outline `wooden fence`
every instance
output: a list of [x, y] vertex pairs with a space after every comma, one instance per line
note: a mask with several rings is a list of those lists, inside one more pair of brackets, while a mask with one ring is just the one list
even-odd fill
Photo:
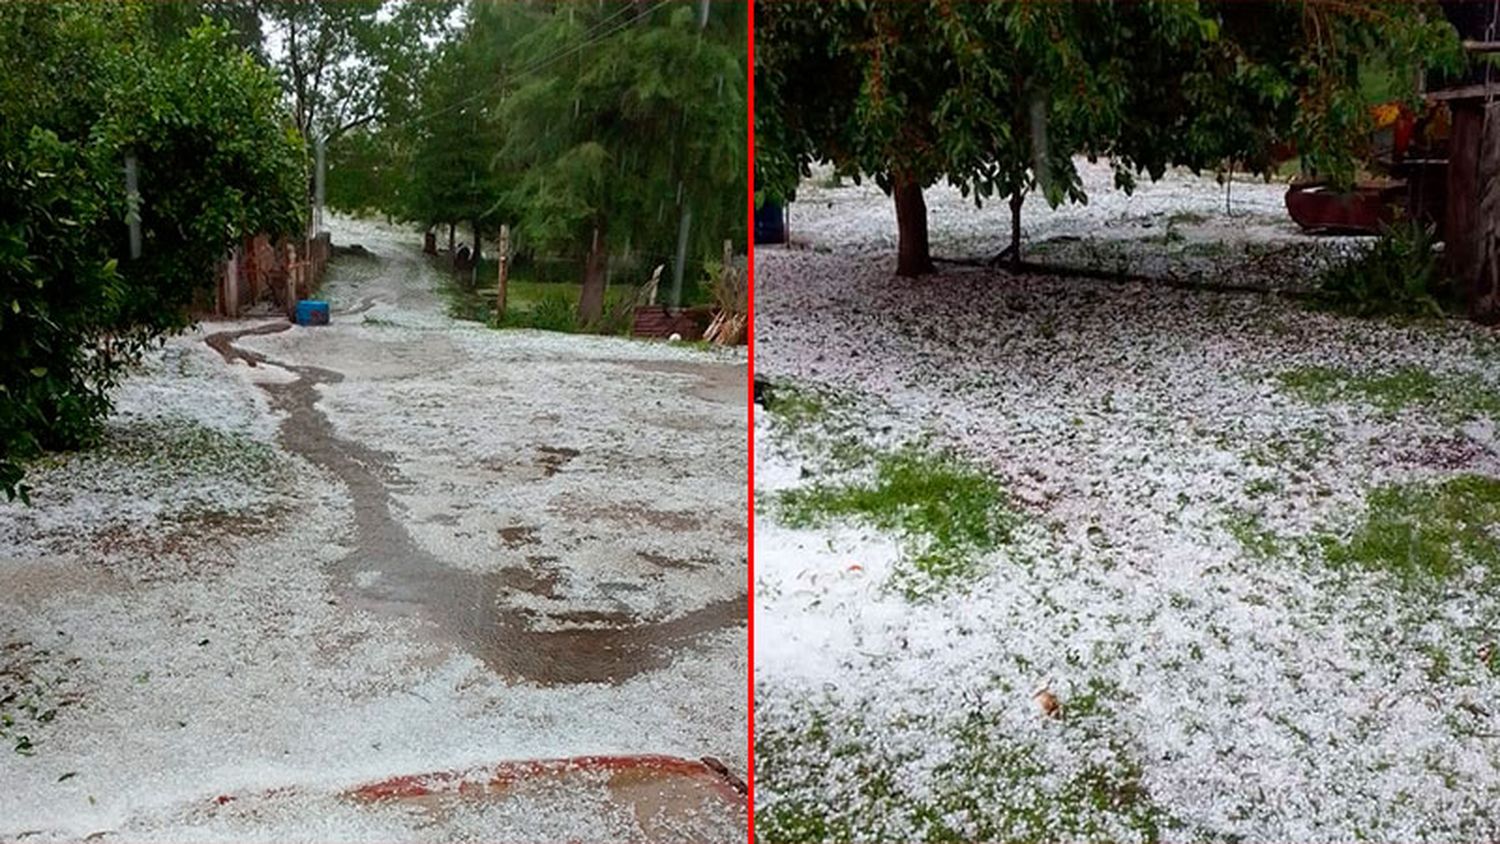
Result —
[[221, 265], [217, 274], [214, 315], [233, 318], [260, 302], [268, 300], [292, 317], [297, 300], [311, 297], [321, 281], [331, 254], [331, 238], [326, 232], [313, 239], [280, 239], [274, 242], [264, 234], [245, 240]]

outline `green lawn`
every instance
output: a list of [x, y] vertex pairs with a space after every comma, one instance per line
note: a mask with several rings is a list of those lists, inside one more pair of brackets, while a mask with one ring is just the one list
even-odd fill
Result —
[[[576, 315], [582, 284], [577, 282], [541, 281], [532, 279], [523, 268], [508, 280], [506, 319], [498, 327], [521, 327], [560, 331], [574, 331]], [[449, 314], [455, 318], [495, 325], [495, 304], [497, 280], [497, 265], [493, 259], [481, 259], [476, 275], [477, 285], [472, 289], [461, 283], [460, 277], [445, 271], [442, 291], [449, 301]], [[607, 317], [614, 313], [622, 302], [634, 296], [639, 288], [639, 282], [622, 280], [618, 278], [607, 290], [604, 310]], [[684, 279], [684, 301], [688, 306], [712, 302], [711, 296], [705, 287]], [[605, 326], [605, 333], [624, 332], [628, 325]], [[668, 293], [664, 288], [659, 294], [659, 302]]]

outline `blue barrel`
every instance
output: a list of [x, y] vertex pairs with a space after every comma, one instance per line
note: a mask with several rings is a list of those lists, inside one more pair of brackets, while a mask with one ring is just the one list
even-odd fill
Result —
[[315, 300], [300, 300], [296, 307], [296, 323], [303, 326], [320, 325], [328, 325], [330, 316], [330, 310], [327, 302]]
[[755, 213], [754, 222], [754, 235], [755, 243], [786, 243], [787, 237], [785, 213], [781, 204], [767, 200]]

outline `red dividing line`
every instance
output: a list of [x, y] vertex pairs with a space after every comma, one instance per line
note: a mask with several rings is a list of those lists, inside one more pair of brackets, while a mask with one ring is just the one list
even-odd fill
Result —
[[747, 346], [747, 462], [748, 466], [747, 515], [747, 581], [748, 607], [747, 630], [748, 660], [747, 694], [749, 703], [747, 710], [747, 766], [749, 821], [747, 842], [754, 842], [754, 798], [755, 776], [754, 733], [754, 636], [755, 614], [754, 541], [754, 398], [753, 382], [755, 370], [755, 198], [755, 157], [754, 124], [755, 93], [754, 78], [754, 54], [755, 2], [745, 3], [748, 29], [747, 96], [747, 189], [748, 237], [747, 254], [749, 279]]

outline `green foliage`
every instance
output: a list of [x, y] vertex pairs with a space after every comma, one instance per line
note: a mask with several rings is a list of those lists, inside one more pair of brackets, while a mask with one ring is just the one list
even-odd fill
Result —
[[[209, 287], [214, 262], [244, 237], [258, 232], [289, 233], [303, 229], [302, 189], [308, 173], [300, 141], [286, 122], [275, 81], [266, 70], [232, 45], [223, 31], [205, 25], [144, 61], [132, 55], [108, 56], [105, 68], [113, 87], [100, 121], [93, 126], [93, 150], [103, 170], [115, 169], [127, 153], [138, 157], [141, 194], [142, 259], [122, 264], [133, 285], [127, 317], [132, 321], [172, 329], [181, 324], [182, 309], [195, 290]], [[115, 212], [122, 217], [126, 210], [122, 197], [116, 199]]]
[[1370, 249], [1330, 267], [1322, 276], [1317, 287], [1317, 300], [1323, 307], [1359, 316], [1438, 316], [1454, 303], [1456, 290], [1444, 270], [1442, 258], [1435, 247], [1436, 239], [1432, 228], [1414, 220], [1402, 220], [1387, 227]]
[[[492, 237], [503, 222], [510, 225], [517, 264], [541, 258], [566, 260], [598, 290], [603, 266], [651, 266], [673, 262], [681, 212], [692, 209], [688, 267], [717, 255], [724, 238], [744, 242], [746, 69], [747, 59], [744, 8], [735, 3], [714, 3], [706, 28], [700, 28], [695, 4], [676, 0], [647, 7], [612, 4], [473, 4], [461, 35], [443, 48], [422, 77], [416, 117], [407, 124], [382, 128], [382, 133], [402, 136], [384, 147], [404, 159], [410, 175], [398, 200], [383, 210], [430, 225], [460, 221], [470, 242], [473, 229]], [[591, 275], [588, 271], [596, 231], [600, 240]]]
[[502, 327], [514, 327], [563, 332], [572, 332], [577, 328], [576, 318], [577, 296], [560, 291], [548, 293], [537, 299], [528, 308], [509, 309]]
[[1494, 533], [1500, 522], [1500, 479], [1466, 474], [1440, 483], [1385, 486], [1368, 494], [1366, 515], [1347, 540], [1324, 538], [1324, 554], [1330, 564], [1390, 573], [1408, 587], [1440, 587], [1447, 581], [1476, 572], [1483, 583], [1490, 584], [1500, 572], [1500, 542]]
[[1275, 377], [1283, 389], [1307, 401], [1320, 404], [1336, 401], [1356, 400], [1371, 404], [1388, 415], [1410, 408], [1420, 408], [1433, 412], [1447, 421], [1460, 421], [1481, 417], [1500, 418], [1500, 394], [1473, 377], [1441, 376], [1422, 369], [1409, 367], [1383, 372], [1358, 373], [1336, 367], [1305, 367], [1280, 373]]
[[[46, 449], [74, 447], [92, 442], [109, 407], [108, 394], [123, 371], [162, 335], [185, 325], [185, 305], [211, 284], [213, 263], [246, 234], [299, 230], [301, 188], [306, 172], [299, 144], [285, 123], [275, 82], [221, 27], [205, 22], [185, 32], [163, 34], [160, 16], [151, 4], [7, 4], [0, 8], [0, 326], [6, 339], [0, 360], [0, 488], [9, 496], [26, 493], [19, 484], [24, 463]], [[140, 203], [130, 206], [124, 193], [123, 164], [128, 153], [139, 161]], [[142, 223], [142, 258], [128, 260], [126, 219], [132, 215]]]
[[1109, 157], [1119, 186], [1129, 190], [1142, 172], [1156, 179], [1172, 164], [1215, 169], [1230, 161], [1243, 170], [1268, 173], [1287, 150], [1296, 150], [1306, 168], [1345, 185], [1352, 180], [1371, 124], [1359, 79], [1360, 58], [1378, 53], [1390, 74], [1411, 80], [1423, 66], [1453, 66], [1462, 59], [1456, 37], [1432, 2], [1381, 4], [1329, 2], [1135, 2], [1037, 3], [1013, 0], [967, 3], [845, 0], [825, 3], [763, 3], [757, 25], [757, 89], [765, 108], [756, 109], [757, 189], [762, 196], [789, 198], [813, 161], [830, 159], [842, 173], [869, 173], [889, 192], [897, 183], [925, 187], [944, 177], [982, 201], [1040, 190], [1050, 204], [1086, 200], [1073, 162], [1076, 155]]
[[380, 120], [394, 125], [410, 115], [413, 92], [419, 85], [428, 51], [423, 39], [443, 37], [458, 0], [427, 0], [417, 3], [394, 3], [383, 0], [337, 0], [333, 2], [306, 2], [302, 0], [260, 0], [252, 5], [266, 23], [266, 28], [278, 33], [279, 48], [268, 55], [271, 66], [291, 101], [294, 126], [309, 145], [316, 136], [337, 139], [352, 129]]
[[398, 133], [375, 131], [361, 126], [346, 133], [325, 149], [325, 198], [329, 207], [358, 215], [378, 212], [393, 217], [406, 215], [397, 213], [412, 190], [414, 177], [411, 168], [406, 165], [407, 153], [402, 149]]
[[802, 527], [851, 518], [900, 535], [904, 542], [904, 555], [911, 570], [902, 576], [901, 587], [913, 599], [968, 579], [977, 574], [980, 556], [1009, 542], [1019, 519], [1008, 505], [1008, 498], [991, 477], [964, 464], [950, 455], [932, 455], [911, 447], [875, 457], [873, 479], [865, 483], [834, 484], [820, 483], [783, 491], [779, 500], [781, 517], [789, 526]]
[[0, 160], [0, 327], [6, 342], [0, 345], [0, 487], [8, 496], [27, 495], [20, 483], [24, 464], [46, 448], [86, 442], [96, 421], [108, 412], [107, 394], [123, 362], [140, 353], [146, 339], [137, 333], [120, 334], [106, 342], [107, 333], [119, 324], [128, 287], [94, 233], [105, 217], [103, 194], [77, 149], [39, 127], [18, 147], [5, 150]]
[[764, 404], [766, 410], [779, 423], [794, 429], [821, 423], [829, 417], [829, 399], [821, 394], [812, 390], [787, 383], [777, 383], [770, 386]]
[[[700, 29], [693, 3], [668, 3], [665, 8], [619, 30], [547, 74], [522, 75], [499, 104], [499, 119], [507, 128], [496, 166], [516, 177], [507, 191], [511, 207], [520, 213], [519, 235], [539, 249], [555, 252], [589, 247], [597, 231], [607, 252], [650, 255], [652, 263], [667, 263], [673, 256], [681, 215], [692, 213], [687, 267], [717, 255], [723, 239], [745, 242], [746, 38], [742, 8], [730, 3], [715, 7], [708, 28]], [[574, 9], [556, 11], [516, 43], [519, 56], [538, 60], [582, 39], [599, 20]], [[618, 10], [604, 5], [594, 15], [612, 15]]]
[[419, 101], [423, 116], [408, 140], [412, 151], [410, 184], [400, 214], [429, 225], [447, 222], [466, 222], [483, 230], [497, 230], [501, 218], [510, 219], [501, 202], [500, 185], [489, 166], [495, 155], [494, 137], [484, 103], [475, 99], [475, 78], [486, 78], [471, 31], [462, 38], [450, 43], [437, 53], [423, 78]]
[[[339, 0], [335, 2], [273, 2], [264, 7], [272, 26], [291, 35], [272, 63], [294, 107], [297, 124], [310, 146], [315, 137], [326, 137], [326, 201], [330, 207], [356, 213], [381, 212], [390, 217], [428, 221], [421, 208], [423, 178], [432, 174], [431, 163], [414, 148], [421, 137], [419, 113], [450, 92], [437, 65], [451, 52], [455, 34], [449, 24], [458, 0], [425, 0], [419, 3], [394, 3], [383, 0]], [[464, 138], [473, 156], [486, 155], [471, 133]]]
[[[483, 323], [498, 328], [524, 328], [571, 333], [579, 330], [576, 314], [581, 288], [580, 284], [565, 282], [540, 282], [511, 278], [508, 284], [507, 312], [503, 320], [495, 321], [495, 288], [471, 288], [464, 282], [449, 275], [440, 288], [448, 303], [448, 314], [456, 319]], [[611, 313], [623, 299], [633, 295], [631, 291], [619, 287], [610, 289], [605, 309]], [[481, 277], [495, 271], [491, 262], [481, 266]], [[614, 333], [623, 326], [603, 326], [602, 333]]]

